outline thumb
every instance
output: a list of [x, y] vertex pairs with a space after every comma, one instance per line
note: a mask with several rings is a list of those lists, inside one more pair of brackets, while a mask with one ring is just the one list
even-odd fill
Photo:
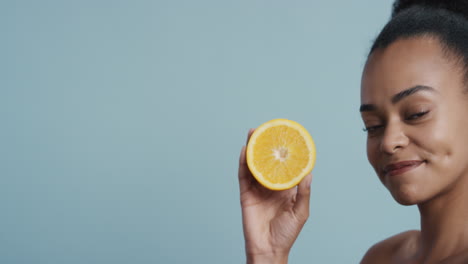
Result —
[[296, 202], [293, 209], [295, 213], [298, 218], [299, 219], [305, 222], [309, 216], [310, 206], [310, 198], [312, 177], [312, 173], [309, 173], [299, 184], [297, 189]]

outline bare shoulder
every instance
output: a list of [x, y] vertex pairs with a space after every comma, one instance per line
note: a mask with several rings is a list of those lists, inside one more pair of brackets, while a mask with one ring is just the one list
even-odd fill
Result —
[[361, 261], [361, 264], [383, 263], [390, 263], [394, 262], [399, 259], [407, 258], [417, 250], [417, 242], [419, 237], [420, 231], [416, 230], [409, 230], [395, 235], [377, 243], [370, 248], [366, 253]]

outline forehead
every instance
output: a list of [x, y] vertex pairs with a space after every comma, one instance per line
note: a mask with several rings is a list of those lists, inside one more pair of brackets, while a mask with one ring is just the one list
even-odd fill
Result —
[[361, 103], [374, 103], [380, 99], [390, 97], [399, 92], [417, 85], [424, 85], [433, 87], [436, 89], [446, 86], [447, 81], [453, 82], [461, 80], [460, 67], [455, 64], [450, 56], [443, 50], [439, 40], [433, 37], [412, 37], [414, 38], [401, 39], [394, 42], [384, 49], [374, 51], [370, 56], [367, 62], [363, 73], [361, 87]]

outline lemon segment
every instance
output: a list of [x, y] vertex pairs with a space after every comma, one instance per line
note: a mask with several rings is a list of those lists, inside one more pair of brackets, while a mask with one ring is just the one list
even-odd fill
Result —
[[247, 164], [250, 170], [259, 183], [269, 189], [276, 190], [283, 190], [291, 188], [298, 184], [314, 167], [316, 158], [316, 151], [314, 141], [306, 129], [297, 122], [285, 119], [274, 119], [263, 124], [258, 127], [251, 136], [247, 146]]

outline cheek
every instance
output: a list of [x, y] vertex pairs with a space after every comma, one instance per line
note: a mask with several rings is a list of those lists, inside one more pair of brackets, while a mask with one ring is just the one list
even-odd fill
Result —
[[[449, 155], [450, 154], [455, 156], [461, 161], [459, 162], [468, 163], [468, 158], [467, 160], [468, 154], [468, 120], [465, 114], [454, 114], [452, 121], [453, 125], [449, 135], [451, 147]], [[468, 112], [467, 109], [460, 109], [458, 113]]]
[[419, 153], [421, 158], [426, 159], [428, 163], [437, 174], [441, 173], [445, 173], [449, 170], [454, 169], [459, 166], [459, 159], [460, 155], [466, 157], [463, 153], [459, 152], [467, 148], [464, 147], [466, 140], [463, 142], [459, 142], [460, 136], [460, 129], [454, 126], [453, 120], [439, 118], [437, 122], [432, 122], [428, 125], [424, 127], [419, 127], [412, 132], [414, 143], [421, 152]]
[[429, 163], [436, 164], [440, 164], [445, 162], [447, 158], [451, 155], [452, 151], [453, 144], [450, 143], [451, 140], [449, 135], [447, 135], [447, 131], [440, 126], [435, 125], [426, 128], [413, 131], [413, 143], [424, 153], [421, 153], [421, 158], [426, 159]]
[[429, 195], [445, 189], [454, 184], [460, 177], [468, 172], [468, 154], [466, 145], [468, 142], [468, 137], [464, 136], [465, 132], [456, 127], [444, 125], [440, 125], [427, 132], [424, 136], [420, 136], [420, 141], [416, 142], [419, 146], [420, 153], [422, 158], [427, 159], [427, 169], [423, 177], [424, 179], [421, 183], [420, 191]]
[[368, 160], [371, 165], [375, 171], [376, 175], [381, 182], [382, 184], [386, 185], [385, 183], [382, 174], [381, 176], [379, 170], [380, 172], [379, 166], [383, 165], [379, 163], [382, 154], [380, 150], [380, 144], [378, 140], [376, 139], [372, 139], [372, 138], [367, 140], [367, 154]]
[[379, 156], [378, 146], [378, 142], [374, 139], [369, 139], [368, 137], [367, 142], [367, 156], [368, 160], [371, 165], [376, 171], [377, 173], [378, 154]]

